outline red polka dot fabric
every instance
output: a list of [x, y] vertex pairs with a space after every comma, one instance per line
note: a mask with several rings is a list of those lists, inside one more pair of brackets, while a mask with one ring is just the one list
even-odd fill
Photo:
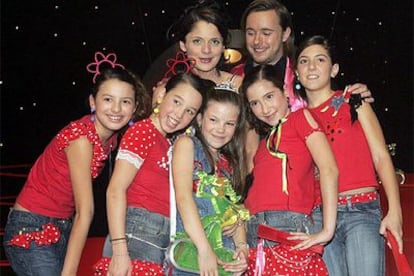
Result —
[[[133, 259], [132, 264], [133, 267], [131, 276], [150, 276], [165, 275], [162, 265], [156, 263], [140, 260], [134, 260]], [[109, 265], [111, 261], [111, 259], [106, 257], [101, 259], [94, 265], [95, 270], [93, 275], [97, 276], [106, 276], [108, 272]]]
[[[78, 139], [82, 136], [86, 136], [88, 140], [93, 146], [93, 155], [91, 165], [91, 174], [93, 178], [97, 177], [104, 166], [106, 159], [107, 161], [110, 145], [105, 149], [101, 141], [93, 123], [90, 120], [85, 122], [78, 121], [72, 122], [64, 129], [59, 133], [56, 138], [58, 142], [60, 151], [68, 147], [69, 143], [73, 141]], [[116, 141], [116, 134], [109, 142], [108, 144], [111, 145]]]
[[257, 249], [250, 249], [250, 253], [248, 261], [248, 270], [246, 275], [251, 276], [262, 276], [267, 275], [272, 276], [277, 275], [304, 276], [317, 275], [322, 276], [329, 275], [325, 264], [322, 259], [321, 255], [308, 250], [290, 250], [290, 246], [282, 245], [281, 244], [263, 248], [264, 254], [264, 269], [259, 273], [256, 267]]
[[34, 231], [23, 233], [24, 229], [18, 234], [13, 237], [9, 242], [9, 246], [16, 246], [28, 249], [33, 241], [38, 246], [45, 246], [53, 244], [59, 241], [61, 234], [60, 229], [56, 226], [51, 223], [47, 223], [42, 226], [42, 230]]

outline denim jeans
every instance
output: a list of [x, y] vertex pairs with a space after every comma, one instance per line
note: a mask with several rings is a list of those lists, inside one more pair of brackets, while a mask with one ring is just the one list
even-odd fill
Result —
[[[8, 218], [5, 230], [3, 246], [4, 246], [6, 255], [10, 263], [12, 268], [19, 276], [24, 275], [44, 275], [57, 276], [61, 274], [65, 257], [67, 244], [72, 224], [71, 219], [60, 219], [43, 216], [28, 212], [11, 209]], [[29, 248], [25, 248], [13, 245], [8, 245], [9, 242], [15, 235], [42, 230], [42, 225], [49, 223], [49, 222], [60, 228], [61, 236], [58, 242], [50, 245], [38, 246], [32, 241]]]
[[128, 207], [126, 217], [126, 233], [128, 237], [128, 249], [130, 258], [154, 262], [162, 265], [164, 261], [166, 248], [168, 247], [170, 240], [170, 219], [157, 213], [140, 208]]
[[246, 225], [247, 229], [247, 241], [250, 247], [256, 247], [258, 239], [257, 234], [257, 228], [259, 224], [265, 224], [279, 229], [279, 230], [288, 232], [290, 231], [297, 232], [301, 232], [308, 233], [312, 223], [310, 217], [306, 214], [288, 211], [264, 211], [256, 214], [252, 216]]
[[[323, 258], [328, 268], [329, 275], [337, 276], [346, 275], [356, 276], [359, 275], [364, 276], [368, 275], [373, 276], [381, 276], [385, 274], [384, 240], [379, 231], [382, 216], [379, 199], [371, 202], [354, 204], [350, 203], [343, 205], [338, 205], [337, 222], [336, 229], [334, 237], [329, 244], [325, 246]], [[319, 206], [313, 210], [314, 222], [314, 227], [311, 232], [318, 232], [322, 227], [322, 208]]]

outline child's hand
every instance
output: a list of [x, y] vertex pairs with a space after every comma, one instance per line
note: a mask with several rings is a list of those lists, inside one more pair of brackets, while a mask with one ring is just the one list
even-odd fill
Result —
[[374, 99], [371, 92], [365, 84], [357, 83], [348, 86], [348, 91], [353, 94], [360, 94], [362, 99], [366, 102], [369, 103], [373, 103], [374, 101]]
[[167, 81], [168, 80], [164, 79], [156, 83], [158, 84], [152, 88], [153, 95], [152, 96], [152, 105], [154, 108], [157, 103], [157, 101], [160, 102], [164, 97], [166, 92], [166, 88], [165, 88]]
[[113, 256], [109, 266], [108, 272], [107, 276], [130, 276], [132, 272], [132, 266], [131, 262], [130, 257], [126, 254], [127, 255]]
[[236, 260], [232, 262], [223, 262], [219, 260], [219, 264], [222, 265], [224, 270], [233, 273], [233, 276], [237, 276], [242, 275], [247, 270], [248, 266], [247, 260], [248, 256], [248, 248], [246, 247], [244, 248], [240, 248], [236, 249], [236, 251], [233, 257]]
[[238, 227], [244, 227], [244, 223], [243, 220], [239, 219], [234, 223], [234, 224], [226, 226], [223, 228], [222, 233], [225, 236], [231, 237], [232, 236], [235, 234]]
[[333, 234], [323, 230], [319, 232], [315, 234], [308, 234], [300, 232], [290, 232], [291, 236], [290, 236], [286, 239], [291, 240], [299, 240], [303, 242], [301, 242], [295, 246], [294, 246], [290, 249], [294, 250], [297, 249], [301, 250], [306, 249], [318, 244], [324, 245], [332, 239]]
[[211, 248], [209, 249], [204, 250], [206, 251], [200, 250], [199, 249], [198, 256], [198, 260], [200, 271], [200, 276], [218, 276], [218, 261], [217, 257]]
[[[384, 218], [381, 223], [379, 233], [382, 235], [386, 236], [386, 229], [388, 229], [394, 236], [397, 242], [399, 252], [402, 253], [403, 251], [403, 242], [402, 238], [403, 234], [402, 229], [402, 220], [401, 216], [395, 215], [388, 213]], [[391, 248], [390, 244], [388, 243], [387, 243], [390, 248]]]

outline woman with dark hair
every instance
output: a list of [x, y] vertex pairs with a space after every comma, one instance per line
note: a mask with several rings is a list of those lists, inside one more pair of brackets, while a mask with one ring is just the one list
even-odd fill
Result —
[[[177, 71], [190, 71], [203, 79], [207, 79], [213, 81], [216, 85], [236, 90], [241, 84], [242, 78], [238, 76], [219, 69], [224, 61], [224, 51], [229, 41], [229, 34], [227, 16], [218, 4], [214, 1], [199, 1], [199, 3], [186, 8], [177, 20], [170, 27], [167, 32], [167, 37], [179, 45], [180, 52], [177, 55], [176, 60], [180, 66], [175, 66], [170, 71], [174, 73]], [[154, 88], [153, 103], [158, 99], [158, 95], [163, 93], [162, 86], [158, 84], [158, 87]]]

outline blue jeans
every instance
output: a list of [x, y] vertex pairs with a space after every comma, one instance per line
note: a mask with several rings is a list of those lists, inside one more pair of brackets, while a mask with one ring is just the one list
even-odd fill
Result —
[[[67, 244], [72, 224], [71, 219], [60, 219], [43, 216], [28, 212], [11, 209], [8, 218], [5, 230], [3, 246], [4, 246], [6, 255], [10, 263], [12, 268], [19, 276], [24, 275], [44, 275], [57, 276], [61, 274], [65, 257]], [[9, 242], [15, 235], [42, 230], [42, 225], [49, 223], [49, 222], [60, 228], [61, 236], [58, 242], [50, 245], [41, 246], [37, 246], [35, 242], [31, 242], [30, 248], [25, 248], [13, 245], [8, 245]]]
[[[381, 215], [380, 201], [376, 200], [368, 203], [358, 203], [354, 204], [350, 203], [343, 205], [338, 205], [337, 220], [336, 231], [334, 237], [329, 244], [325, 246], [323, 257], [328, 269], [329, 275], [338, 276], [342, 275], [381, 276], [385, 274], [384, 240], [379, 231], [382, 214]], [[313, 233], [321, 231], [322, 225], [322, 209], [319, 205], [313, 212], [315, 226], [312, 230]]]
[[129, 238], [128, 241], [128, 249], [130, 258], [133, 259], [144, 260], [154, 262], [162, 265], [164, 261], [166, 248], [168, 247], [170, 240], [170, 222], [169, 218], [157, 213], [141, 208], [128, 207], [126, 217], [126, 233]]
[[310, 228], [311, 228], [312, 222], [309, 216], [305, 214], [301, 213], [294, 212], [288, 211], [264, 211], [256, 214], [252, 216], [246, 225], [247, 235], [247, 241], [250, 247], [256, 247], [258, 239], [257, 234], [257, 228], [259, 224], [265, 224], [270, 226], [275, 227], [282, 231], [291, 232], [289, 231], [297, 232], [301, 232], [308, 233]]

